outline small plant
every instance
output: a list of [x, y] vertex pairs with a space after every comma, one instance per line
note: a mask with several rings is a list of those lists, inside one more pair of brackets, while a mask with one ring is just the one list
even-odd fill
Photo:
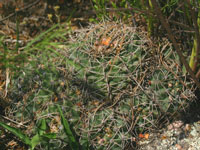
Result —
[[46, 133], [47, 127], [45, 119], [42, 119], [41, 122], [40, 126], [37, 129], [37, 134], [35, 135], [31, 138], [28, 137], [28, 135], [24, 134], [21, 130], [10, 126], [2, 122], [0, 122], [0, 126], [1, 126], [9, 131], [19, 138], [23, 143], [29, 146], [29, 150], [34, 150], [35, 147], [39, 144], [44, 142], [48, 143], [50, 139], [54, 139], [56, 138], [56, 134], [54, 133]]
[[[57, 134], [58, 133], [49, 133], [47, 132], [48, 128], [47, 124], [45, 119], [42, 119], [40, 122], [36, 132], [38, 132], [31, 138], [29, 138], [28, 135], [24, 134], [21, 130], [10, 126], [2, 122], [0, 122], [0, 126], [1, 126], [9, 131], [19, 138], [23, 143], [29, 146], [29, 150], [34, 150], [35, 147], [41, 143], [46, 143], [46, 144], [49, 150], [49, 144], [48, 144], [51, 139], [55, 139], [58, 137]], [[69, 140], [69, 145], [71, 149], [72, 150], [77, 150], [81, 149], [86, 150], [89, 148], [81, 148], [81, 146], [79, 142], [76, 139], [74, 131], [73, 132], [68, 122], [65, 118], [59, 105], [57, 105], [57, 108], [59, 112], [61, 118], [61, 122], [64, 128], [64, 131], [67, 136]]]
[[[19, 51], [19, 45], [20, 47], [19, 40], [19, 22], [17, 18], [16, 21], [16, 44], [14, 49], [12, 44], [11, 48], [9, 48], [9, 44], [9, 43], [4, 42], [4, 41], [6, 37], [2, 36], [0, 40], [0, 72], [1, 70], [3, 75], [4, 73], [4, 79], [6, 83], [4, 87], [4, 91], [3, 95], [0, 95], [1, 96], [0, 98], [3, 98], [3, 102], [4, 100], [4, 99], [7, 95], [10, 82], [13, 74], [17, 73], [18, 71], [22, 69], [23, 66], [25, 61], [27, 61], [27, 57], [25, 53]], [[5, 106], [7, 105], [6, 103]]]
[[16, 15], [17, 20], [16, 18], [16, 42], [15, 49], [9, 49], [7, 45], [4, 41], [4, 37], [1, 38], [0, 42], [0, 46], [4, 48], [1, 50], [3, 50], [0, 54], [0, 61], [2, 69], [13, 69], [17, 70], [20, 66], [20, 64], [24, 62], [26, 57], [27, 56], [23, 53], [20, 53], [19, 50], [19, 21], [17, 16]]
[[[52, 101], [55, 102], [60, 93], [68, 92], [68, 88], [64, 86], [68, 82], [66, 78], [65, 72], [58, 69], [67, 66], [72, 66], [78, 69], [83, 68], [72, 61], [64, 57], [59, 50], [65, 45], [61, 45], [61, 41], [66, 41], [65, 34], [69, 31], [66, 31], [65, 25], [58, 25], [54, 25], [54, 26], [31, 41], [24, 47], [24, 54], [28, 56], [29, 62], [24, 64], [23, 70], [21, 70], [13, 76], [12, 85], [9, 89], [8, 98], [12, 99], [11, 105], [17, 111], [11, 115], [18, 120], [28, 120], [34, 123], [31, 119], [35, 114], [37, 124], [40, 124], [36, 128], [36, 134], [31, 138], [20, 130], [16, 128], [9, 126], [4, 123], [1, 123], [1, 126], [5, 128], [21, 139], [30, 149], [34, 149], [37, 145], [41, 145], [42, 148], [57, 147], [59, 146], [54, 143], [62, 141], [63, 146], [67, 146], [71, 148], [76, 150], [76, 145], [81, 146], [76, 140], [74, 146], [73, 135], [69, 136], [70, 133], [68, 121], [64, 119], [62, 112], [60, 112], [64, 129], [62, 133], [50, 133], [46, 132], [47, 128], [48, 128], [46, 124], [52, 119], [45, 119], [45, 121], [37, 118], [42, 115], [46, 115], [50, 113], [57, 113], [57, 108], [52, 106]], [[63, 136], [63, 140], [61, 141], [59, 136]], [[15, 104], [16, 101], [20, 106]], [[59, 43], [58, 39], [61, 40]]]

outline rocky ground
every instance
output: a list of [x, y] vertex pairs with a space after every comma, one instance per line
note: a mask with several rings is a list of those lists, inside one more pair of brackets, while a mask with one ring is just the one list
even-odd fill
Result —
[[184, 125], [182, 121], [177, 121], [172, 124], [167, 127], [169, 128], [164, 129], [163, 132], [159, 133], [154, 133], [150, 136], [149, 140], [140, 141], [141, 146], [140, 150], [199, 150], [200, 148], [200, 121], [196, 122], [195, 122], [192, 124], [186, 124]]
[[173, 122], [169, 125], [163, 129], [162, 129], [158, 132], [153, 133], [149, 134], [149, 136], [148, 140], [142, 140], [139, 142], [140, 148], [140, 150], [199, 150], [200, 148], [200, 112], [199, 108], [200, 104], [199, 99], [198, 101], [192, 104], [189, 110], [186, 110], [182, 115], [179, 120]]

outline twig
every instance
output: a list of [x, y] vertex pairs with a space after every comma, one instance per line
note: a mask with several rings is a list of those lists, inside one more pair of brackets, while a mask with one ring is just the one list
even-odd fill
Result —
[[[5, 116], [3, 116], [1, 115], [1, 117], [15, 124], [17, 124], [20, 127], [21, 126], [25, 127], [25, 128], [27, 128], [27, 126], [23, 125], [22, 123], [19, 123]], [[27, 123], [27, 122], [24, 122], [24, 123]], [[29, 121], [28, 121], [29, 122]]]
[[196, 30], [192, 28], [191, 30], [191, 27], [187, 25], [176, 21], [170, 20], [169, 21], [169, 22], [175, 24], [179, 26], [183, 26], [181, 27], [186, 28], [194, 32]]
[[36, 0], [36, 1], [20, 9], [16, 11], [16, 9], [14, 13], [12, 13], [6, 17], [0, 20], [0, 22], [2, 22], [10, 18], [10, 17], [14, 17], [12, 16], [16, 15], [16, 13], [23, 11], [26, 9], [27, 9], [33, 6], [34, 5], [35, 5], [41, 1], [42, 0]]
[[5, 90], [3, 98], [5, 98], [7, 95], [8, 90], [8, 86], [10, 82], [9, 72], [9, 68], [6, 68], [6, 81]]
[[111, 8], [106, 8], [106, 11], [110, 12], [114, 12], [125, 11], [138, 11], [138, 12], [150, 15], [153, 15], [153, 13], [147, 10], [142, 10], [135, 7], [130, 7], [132, 8], [113, 8], [115, 9]]
[[200, 78], [200, 69], [199, 69], [196, 75], [196, 78]]

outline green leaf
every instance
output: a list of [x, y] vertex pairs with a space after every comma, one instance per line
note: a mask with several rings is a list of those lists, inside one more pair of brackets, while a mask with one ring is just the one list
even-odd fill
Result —
[[117, 5], [115, 3], [111, 1], [112, 6], [115, 8], [117, 8]]
[[44, 134], [41, 136], [49, 139], [53, 139], [57, 138], [57, 134], [55, 133], [48, 133]]
[[43, 118], [41, 121], [41, 124], [40, 124], [38, 132], [39, 132], [39, 135], [43, 135], [46, 131], [47, 127], [45, 118], [44, 120]]
[[28, 137], [28, 136], [24, 134], [21, 130], [18, 129], [5, 124], [1, 122], [0, 121], [0, 126], [1, 126], [9, 131], [15, 135], [19, 138], [20, 138], [21, 141], [26, 144], [30, 146], [32, 145], [31, 142], [31, 141]]
[[77, 142], [75, 137], [72, 132], [70, 128], [70, 126], [67, 120], [65, 119], [63, 114], [59, 105], [57, 105], [58, 110], [60, 114], [61, 118], [62, 125], [64, 126], [64, 130], [69, 139], [69, 144], [72, 150], [78, 150], [79, 148], [79, 143]]
[[41, 141], [40, 138], [40, 136], [41, 135], [37, 134], [34, 136], [33, 137], [31, 140], [31, 146], [33, 150], [37, 144], [38, 145]]

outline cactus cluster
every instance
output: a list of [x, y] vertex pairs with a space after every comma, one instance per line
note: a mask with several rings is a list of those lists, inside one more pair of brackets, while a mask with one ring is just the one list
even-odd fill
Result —
[[[194, 92], [195, 88], [193, 83], [181, 70], [181, 66], [170, 42], [166, 39], [154, 41], [149, 39], [147, 33], [136, 28], [127, 26], [120, 23], [104, 23], [90, 26], [90, 28], [80, 30], [75, 32], [71, 35], [71, 39], [63, 53], [66, 57], [82, 67], [79, 71], [70, 65], [67, 69], [74, 73], [74, 77], [72, 80], [72, 86], [81, 93], [84, 104], [91, 107], [91, 102], [98, 103], [93, 112], [89, 110], [86, 123], [86, 130], [80, 130], [80, 136], [85, 136], [91, 140], [97, 148], [104, 146], [116, 149], [117, 145], [125, 145], [124, 141], [131, 141], [131, 138], [137, 133], [141, 133], [159, 126], [163, 123], [169, 121], [188, 106], [195, 98]], [[106, 137], [101, 137], [103, 131]], [[106, 132], [105, 129], [109, 129], [109, 133]]]
[[[17, 77], [13, 83], [13, 88], [8, 95], [13, 101], [14, 107], [7, 112], [9, 117], [19, 122], [30, 122], [30, 128], [42, 118], [46, 118], [49, 124], [50, 130], [52, 132], [56, 131], [65, 142], [61, 142], [61, 147], [65, 147], [68, 140], [59, 124], [56, 124], [55, 118], [59, 118], [55, 104], [62, 104], [62, 110], [79, 137], [79, 142], [83, 145], [89, 146], [89, 149], [108, 149], [119, 150], [134, 147], [137, 140], [138, 134], [143, 133], [156, 128], [170, 120], [187, 108], [190, 103], [195, 100], [194, 88], [194, 83], [181, 70], [181, 66], [171, 44], [167, 39], [153, 40], [149, 39], [148, 34], [138, 28], [128, 26], [122, 23], [104, 22], [99, 24], [91, 25], [87, 28], [74, 31], [70, 33], [59, 32], [59, 34], [53, 32], [52, 43], [48, 37], [44, 37], [42, 41], [38, 43], [38, 49], [43, 49], [31, 58], [32, 62], [25, 65], [21, 75]], [[57, 145], [54, 139], [50, 143], [55, 147], [59, 145], [59, 139], [57, 139]]]

